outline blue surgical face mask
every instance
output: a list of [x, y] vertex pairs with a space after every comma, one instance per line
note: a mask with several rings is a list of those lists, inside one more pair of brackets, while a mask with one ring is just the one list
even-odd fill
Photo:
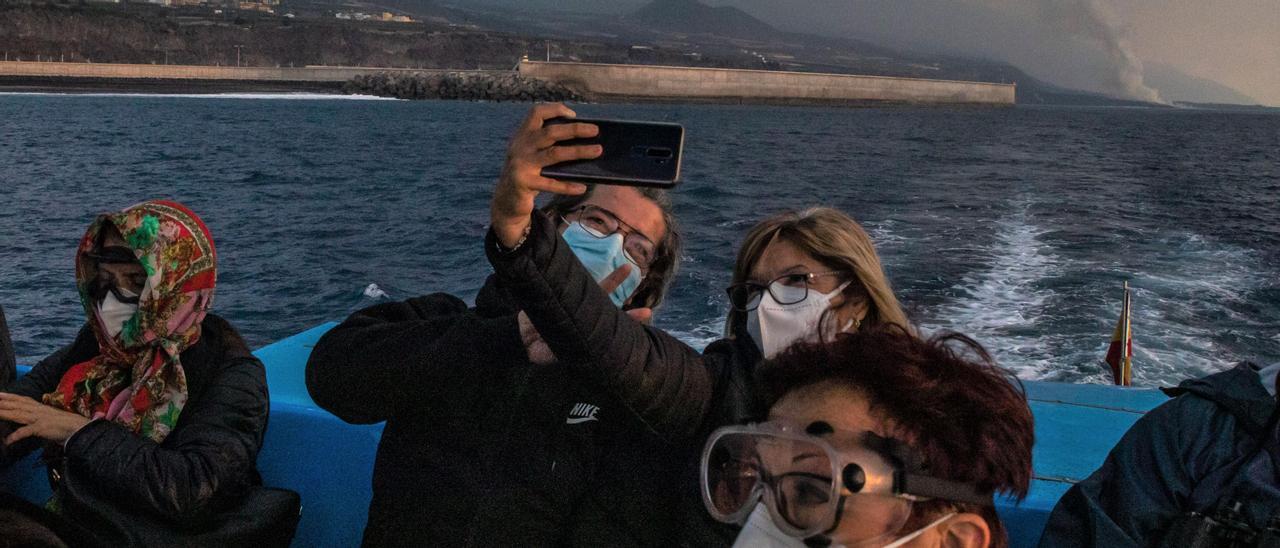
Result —
[[624, 253], [624, 235], [618, 232], [603, 238], [598, 238], [591, 234], [578, 222], [571, 222], [562, 236], [582, 264], [598, 283], [626, 263], [632, 267], [626, 279], [609, 295], [615, 306], [621, 307], [638, 287], [643, 278], [638, 267], [627, 259]]

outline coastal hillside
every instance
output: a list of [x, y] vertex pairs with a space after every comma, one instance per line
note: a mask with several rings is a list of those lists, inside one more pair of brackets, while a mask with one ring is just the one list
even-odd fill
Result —
[[647, 27], [652, 30], [696, 34], [708, 34], [738, 38], [764, 39], [779, 36], [779, 30], [755, 18], [738, 8], [729, 6], [711, 7], [695, 0], [656, 0], [625, 17], [631, 22]]
[[[0, 49], [7, 60], [47, 60], [74, 62], [209, 65], [234, 66], [238, 61], [245, 66], [293, 66], [320, 65], [510, 70], [521, 56], [546, 49], [546, 39], [511, 33], [491, 31], [431, 20], [409, 23], [341, 20], [333, 17], [292, 18], [244, 11], [218, 14], [185, 12], [150, 6], [131, 5], [127, 11], [112, 6], [0, 7]], [[629, 45], [595, 40], [558, 40], [553, 44], [558, 57], [590, 62], [624, 63], [629, 61]], [[694, 61], [700, 66], [739, 68], [753, 66], [751, 58], [709, 56]], [[686, 62], [680, 51], [657, 48], [653, 56], [662, 63]]]
[[712, 7], [693, 0], [657, 0], [625, 15], [611, 15], [509, 10], [480, 5], [460, 5], [428, 0], [380, 0], [377, 4], [360, 1], [291, 0], [268, 11], [197, 6], [169, 7], [146, 4], [92, 4], [0, 5], [0, 49], [5, 59], [80, 62], [280, 67], [318, 65], [507, 70], [524, 55], [560, 61], [757, 69], [889, 76], [1018, 84], [1019, 104], [1136, 104], [1046, 85], [1009, 64], [964, 58], [899, 52], [856, 40], [781, 32], [735, 8]]

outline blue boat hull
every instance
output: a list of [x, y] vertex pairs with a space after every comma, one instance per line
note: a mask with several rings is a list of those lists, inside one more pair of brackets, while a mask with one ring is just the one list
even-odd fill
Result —
[[[266, 440], [257, 462], [266, 485], [291, 489], [300, 493], [303, 503], [302, 519], [293, 545], [310, 547], [359, 545], [371, 496], [371, 472], [383, 425], [351, 426], [317, 407], [306, 392], [304, 371], [307, 358], [317, 339], [336, 324], [327, 323], [262, 348], [255, 352], [266, 366], [271, 395], [271, 415]], [[1112, 447], [1140, 416], [1167, 399], [1158, 390], [1026, 381], [1026, 389], [1036, 421], [1035, 476], [1030, 494], [1020, 505], [1004, 499], [997, 502], [1014, 547], [1035, 547], [1052, 507], [1068, 488], [1098, 467]], [[50, 496], [43, 468], [33, 456], [0, 474], [0, 488], [38, 503]]]

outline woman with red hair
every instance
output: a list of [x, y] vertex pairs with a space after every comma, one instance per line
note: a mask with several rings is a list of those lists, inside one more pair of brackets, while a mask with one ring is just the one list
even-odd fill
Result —
[[995, 364], [981, 346], [960, 334], [941, 334], [925, 341], [891, 324], [839, 335], [827, 344], [796, 344], [757, 369], [758, 390], [769, 409], [765, 422], [720, 428], [708, 438], [701, 462], [703, 500], [710, 514], [721, 521], [747, 523], [736, 545], [880, 547], [884, 546], [994, 548], [1008, 547], [1007, 535], [993, 505], [993, 495], [1026, 496], [1032, 475], [1033, 417], [1017, 380]]

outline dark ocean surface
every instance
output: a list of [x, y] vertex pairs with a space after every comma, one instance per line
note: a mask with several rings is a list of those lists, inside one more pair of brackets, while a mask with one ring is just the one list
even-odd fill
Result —
[[[736, 243], [753, 223], [779, 210], [825, 203], [859, 218], [875, 239], [894, 286], [915, 320], [928, 329], [951, 328], [973, 335], [1023, 378], [1109, 383], [1102, 359], [1119, 312], [1123, 281], [1134, 287], [1135, 384], [1152, 386], [1221, 369], [1238, 360], [1280, 361], [1280, 119], [1278, 115], [1166, 109], [841, 109], [663, 105], [578, 105], [580, 115], [679, 122], [688, 128], [683, 184], [674, 196], [689, 244], [671, 297], [655, 322], [700, 348], [721, 333]], [[381, 300], [443, 290], [471, 299], [490, 270], [482, 250], [488, 200], [510, 132], [529, 105], [286, 97], [76, 96], [0, 94], [0, 293], [21, 359], [29, 363], [70, 342], [84, 318], [74, 290], [73, 258], [76, 243], [94, 214], [155, 197], [177, 199], [201, 214], [214, 234], [221, 260], [215, 311], [233, 321], [255, 348]]]

